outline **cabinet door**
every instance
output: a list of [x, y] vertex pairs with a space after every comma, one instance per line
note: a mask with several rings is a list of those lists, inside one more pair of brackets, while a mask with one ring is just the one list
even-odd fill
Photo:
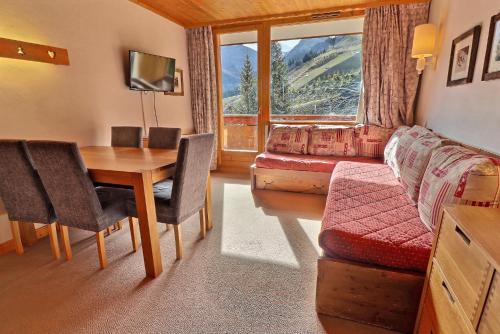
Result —
[[487, 300], [481, 319], [479, 325], [478, 334], [496, 334], [500, 333], [500, 277], [498, 272], [496, 272], [490, 289], [490, 293]]

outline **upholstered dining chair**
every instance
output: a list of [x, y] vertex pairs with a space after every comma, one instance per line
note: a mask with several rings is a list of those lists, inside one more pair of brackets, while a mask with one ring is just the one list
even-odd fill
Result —
[[[111, 147], [131, 147], [138, 148], [142, 147], [142, 139], [143, 129], [142, 127], [120, 126], [114, 126], [111, 128], [112, 132]], [[112, 225], [116, 229], [122, 229], [122, 222], [120, 221]], [[126, 187], [118, 187], [115, 185], [100, 184], [98, 185], [119, 188], [128, 188]], [[112, 234], [112, 228], [110, 225], [107, 229], [108, 234]], [[133, 227], [131, 222], [131, 227]]]
[[169, 149], [176, 149], [178, 148], [181, 136], [181, 128], [153, 127], [149, 127], [148, 144], [148, 148]]
[[142, 147], [142, 131], [143, 131], [142, 127], [117, 126], [111, 128], [112, 132], [111, 147], [135, 147], [137, 148]]
[[[181, 129], [179, 128], [153, 127], [149, 127], [148, 144], [148, 148], [157, 149], [178, 149], [181, 136]], [[172, 174], [175, 173], [175, 166], [170, 168]], [[133, 221], [131, 217], [129, 217], [129, 224], [132, 225]], [[169, 225], [165, 223], [166, 230], [169, 230]], [[156, 185], [159, 187], [162, 187], [161, 183]]]
[[[44, 141], [28, 141], [28, 147], [43, 184], [53, 205], [60, 225], [95, 232], [101, 268], [105, 268], [108, 264], [105, 252], [104, 232], [106, 228], [127, 217], [126, 204], [126, 198], [133, 195], [132, 190], [106, 187], [95, 188], [89, 176], [76, 143]], [[62, 234], [63, 242], [69, 246], [68, 234]]]
[[[186, 137], [181, 139], [178, 154], [175, 174], [173, 180], [167, 180], [154, 186], [154, 191], [157, 219], [161, 223], [174, 225], [174, 229], [176, 246], [176, 257], [179, 261], [183, 255], [180, 224], [198, 212], [200, 219], [200, 235], [202, 239], [206, 236], [205, 203], [206, 187], [214, 142], [214, 134], [201, 134]], [[137, 217], [137, 212], [135, 202], [131, 197], [127, 203], [128, 212], [130, 216]]]
[[0, 194], [7, 212], [11, 227], [12, 232], [14, 239], [16, 252], [20, 255], [24, 253], [24, 249], [21, 240], [19, 222], [28, 223], [36, 223], [48, 225], [49, 238], [53, 256], [57, 259], [61, 257], [56, 228], [56, 217], [52, 205], [39, 177], [32, 163], [27, 147], [26, 142], [22, 140], [0, 140]]

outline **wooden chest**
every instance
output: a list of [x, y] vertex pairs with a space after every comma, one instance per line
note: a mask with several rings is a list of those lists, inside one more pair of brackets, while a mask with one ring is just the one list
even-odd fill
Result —
[[498, 288], [500, 281], [500, 209], [484, 208], [464, 206], [447, 206], [444, 210], [435, 243], [425, 282], [415, 333], [427, 334], [468, 333], [500, 333], [500, 292]]

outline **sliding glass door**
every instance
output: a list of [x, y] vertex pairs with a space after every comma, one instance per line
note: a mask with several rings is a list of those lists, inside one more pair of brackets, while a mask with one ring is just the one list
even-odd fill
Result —
[[222, 94], [223, 150], [230, 151], [258, 151], [258, 114], [259, 110], [258, 91], [258, 54], [257, 31], [247, 31], [238, 33], [220, 34], [220, 75]]

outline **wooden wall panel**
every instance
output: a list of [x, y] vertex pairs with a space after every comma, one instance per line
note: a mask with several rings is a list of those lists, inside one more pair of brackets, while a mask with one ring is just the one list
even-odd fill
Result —
[[226, 25], [247, 22], [259, 22], [275, 20], [284, 20], [295, 17], [301, 17], [304, 22], [307, 16], [342, 11], [362, 10], [383, 5], [426, 2], [430, 0], [275, 0], [271, 1], [261, 0], [248, 1], [244, 0], [234, 0], [230, 1], [224, 0], [199, 1], [194, 0], [129, 0], [187, 28], [206, 25]]

